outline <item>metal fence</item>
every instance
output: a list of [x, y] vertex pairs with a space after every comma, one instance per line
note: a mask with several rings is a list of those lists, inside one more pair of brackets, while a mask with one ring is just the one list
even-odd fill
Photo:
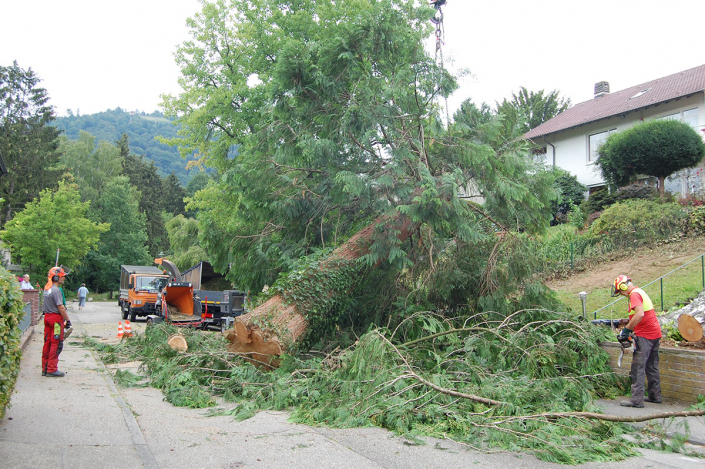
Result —
[[567, 235], [562, 239], [558, 239], [547, 242], [539, 242], [531, 247], [539, 256], [542, 261], [540, 268], [544, 272], [553, 270], [564, 269], [575, 270], [575, 263], [588, 259], [592, 259], [616, 251], [632, 251], [649, 244], [674, 237], [680, 230], [670, 226], [651, 227], [647, 229], [635, 226], [631, 229], [622, 230], [590, 236], [580, 235]]
[[[640, 287], [644, 289], [654, 284], [658, 283], [660, 288], [660, 299], [661, 311], [664, 311], [664, 278], [675, 273], [688, 266], [699, 261], [700, 265], [700, 273], [702, 288], [705, 291], [705, 254], [702, 254], [689, 261], [658, 278]], [[626, 297], [621, 297], [594, 311], [594, 318], [597, 319], [597, 313], [613, 305], [622, 300], [626, 301]]]
[[19, 326], [20, 329], [23, 333], [30, 326], [31, 322], [31, 304], [29, 303], [25, 303], [24, 310], [24, 314], [25, 312], [24, 318], [20, 321]]

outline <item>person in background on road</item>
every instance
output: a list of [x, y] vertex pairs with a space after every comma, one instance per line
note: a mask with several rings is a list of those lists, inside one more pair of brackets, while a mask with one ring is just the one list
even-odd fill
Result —
[[78, 289], [77, 293], [78, 295], [79, 305], [78, 309], [81, 310], [85, 307], [86, 298], [88, 293], [88, 289], [85, 287], [85, 283], [82, 283], [80, 288]]
[[24, 274], [22, 281], [20, 286], [22, 290], [30, 290], [34, 288], [31, 284], [30, 282], [30, 278], [28, 274]]
[[[644, 291], [633, 284], [630, 278], [624, 275], [620, 275], [614, 280], [612, 297], [621, 295], [627, 297], [629, 319], [627, 324], [620, 333], [620, 339], [625, 340], [631, 335], [634, 339], [634, 349], [631, 368], [631, 400], [620, 402], [620, 406], [642, 408], [644, 401], [658, 404], [662, 403], [659, 368], [659, 347], [662, 334], [652, 301]], [[645, 377], [648, 381], [647, 396], [644, 399]]]
[[49, 270], [48, 277], [48, 281], [44, 288], [43, 300], [44, 326], [45, 324], [44, 337], [44, 344], [42, 356], [42, 376], [55, 377], [62, 377], [66, 374], [58, 370], [58, 357], [63, 347], [64, 327], [72, 327], [64, 303], [64, 297], [60, 287], [64, 282], [66, 273], [62, 267], [54, 267]]

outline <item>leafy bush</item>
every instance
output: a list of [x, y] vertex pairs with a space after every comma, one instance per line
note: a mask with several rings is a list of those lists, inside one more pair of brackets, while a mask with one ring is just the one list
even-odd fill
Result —
[[568, 220], [571, 225], [578, 229], [583, 228], [586, 222], [586, 218], [579, 206], [571, 203], [570, 207], [570, 211], [568, 214]]
[[0, 419], [3, 418], [11, 397], [20, 367], [21, 350], [20, 346], [21, 332], [19, 325], [24, 315], [23, 295], [20, 289], [16, 277], [0, 266]]
[[695, 206], [690, 209], [687, 216], [686, 227], [686, 231], [690, 234], [700, 235], [705, 234], [705, 205], [698, 205], [700, 206]]
[[607, 189], [601, 189], [596, 191], [591, 194], [588, 199], [585, 203], [585, 208], [584, 212], [588, 214], [602, 210], [606, 207], [611, 205], [617, 201], [615, 194], [610, 194]]
[[566, 220], [565, 214], [572, 210], [571, 206], [581, 204], [585, 199], [584, 195], [588, 188], [577, 181], [577, 177], [562, 169], [557, 168], [553, 170], [557, 175], [553, 186], [560, 191], [560, 197], [553, 202], [552, 210], [557, 222], [564, 223]]
[[617, 190], [615, 195], [617, 201], [620, 201], [632, 199], [639, 199], [654, 200], [660, 197], [656, 187], [644, 184], [634, 183], [629, 185], [622, 187]]
[[616, 203], [604, 210], [603, 214], [590, 226], [590, 234], [595, 235], [605, 233], [610, 235], [617, 245], [641, 244], [669, 237], [675, 233], [681, 231], [687, 213], [677, 204], [656, 202], [642, 199], [633, 199]]

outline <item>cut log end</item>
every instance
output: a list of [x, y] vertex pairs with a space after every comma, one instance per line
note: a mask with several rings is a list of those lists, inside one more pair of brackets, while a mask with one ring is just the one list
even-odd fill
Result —
[[699, 342], [703, 337], [703, 327], [694, 317], [686, 314], [683, 314], [678, 317], [678, 329], [682, 337], [689, 342]]
[[173, 350], [181, 352], [186, 352], [188, 349], [188, 345], [186, 340], [184, 336], [180, 334], [177, 334], [170, 337], [169, 338], [167, 343]]

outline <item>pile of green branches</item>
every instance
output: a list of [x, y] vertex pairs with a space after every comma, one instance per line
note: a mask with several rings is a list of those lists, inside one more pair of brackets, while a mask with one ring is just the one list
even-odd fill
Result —
[[[610, 371], [606, 354], [598, 345], [608, 331], [583, 322], [576, 322], [563, 315], [542, 310], [526, 310], [506, 316], [489, 312], [453, 321], [430, 313], [416, 313], [393, 330], [375, 329], [362, 336], [355, 346], [332, 352], [283, 357], [281, 367], [271, 372], [262, 371], [239, 355], [228, 353], [222, 336], [162, 324], [149, 326], [146, 333], [113, 346], [91, 342], [107, 364], [139, 360], [150, 385], [162, 390], [167, 400], [175, 405], [200, 408], [215, 406], [218, 401], [236, 403], [227, 410], [215, 410], [243, 420], [264, 409], [291, 410], [294, 421], [308, 424], [347, 427], [377, 425], [413, 439], [423, 436], [453, 439], [479, 451], [529, 451], [544, 460], [571, 464], [602, 460], [619, 460], [635, 455], [634, 447], [620, 436], [633, 430], [622, 423], [595, 419], [594, 398], [623, 396], [627, 382]], [[189, 343], [188, 353], [175, 352], [166, 344], [170, 335], [180, 331]], [[141, 379], [126, 371], [115, 376], [119, 384], [134, 385]]]

